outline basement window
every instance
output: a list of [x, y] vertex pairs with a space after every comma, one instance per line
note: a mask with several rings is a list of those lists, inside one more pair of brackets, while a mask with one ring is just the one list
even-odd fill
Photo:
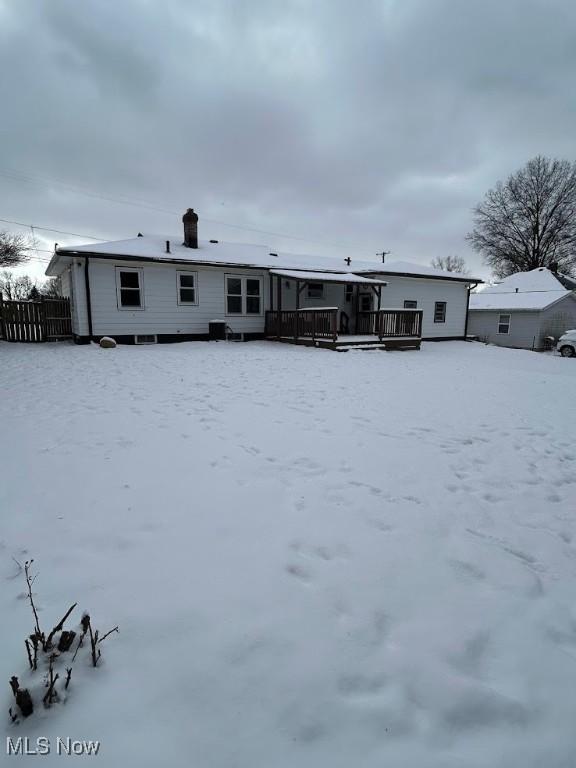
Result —
[[135, 335], [134, 339], [134, 343], [138, 345], [151, 344], [157, 344], [157, 336], [150, 334], [142, 334], [140, 335]]
[[446, 317], [446, 302], [435, 302], [434, 317], [434, 323], [445, 323]]
[[500, 314], [498, 321], [498, 335], [509, 335], [510, 326], [511, 314]]
[[143, 280], [142, 269], [136, 268], [116, 268], [117, 309], [134, 310], [144, 309], [143, 296]]

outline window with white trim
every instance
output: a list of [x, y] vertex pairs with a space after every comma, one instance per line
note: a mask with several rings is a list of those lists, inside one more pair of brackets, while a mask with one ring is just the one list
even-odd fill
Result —
[[498, 321], [498, 335], [505, 335], [509, 334], [510, 327], [511, 315], [509, 314], [500, 314]]
[[447, 303], [441, 301], [439, 302], [435, 302], [434, 317], [434, 323], [445, 323], [446, 317], [446, 309]]
[[322, 299], [324, 296], [324, 284], [320, 282], [309, 282], [307, 285], [307, 297], [314, 299]]
[[143, 280], [143, 270], [139, 268], [116, 267], [117, 304], [119, 309], [130, 310], [144, 309]]
[[262, 314], [262, 277], [251, 277], [236, 275], [226, 275], [225, 280], [226, 302], [226, 314], [231, 315], [258, 315]]
[[177, 299], [179, 305], [197, 305], [197, 273], [188, 271], [177, 271]]
[[405, 309], [417, 309], [417, 301], [415, 300], [404, 300], [404, 305], [403, 305]]

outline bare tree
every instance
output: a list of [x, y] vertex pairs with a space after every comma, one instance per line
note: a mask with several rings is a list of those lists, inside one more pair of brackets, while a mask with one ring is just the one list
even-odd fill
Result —
[[21, 301], [28, 300], [33, 292], [34, 284], [28, 275], [15, 276], [13, 272], [5, 270], [0, 273], [0, 292], [6, 300]]
[[460, 256], [449, 255], [445, 257], [437, 257], [432, 260], [431, 264], [434, 268], [450, 272], [464, 273], [466, 270], [466, 264], [464, 258]]
[[62, 289], [61, 282], [60, 278], [54, 277], [47, 279], [39, 288], [39, 292], [41, 296], [48, 298], [57, 298], [62, 297]]
[[32, 244], [28, 238], [21, 234], [16, 234], [0, 231], [0, 267], [14, 267], [28, 260], [32, 248]]
[[539, 156], [529, 161], [524, 167], [509, 177], [505, 183], [500, 182], [486, 194], [484, 199], [474, 210], [474, 230], [466, 236], [473, 248], [482, 255], [497, 277], [502, 278], [519, 271], [528, 271], [542, 266], [555, 268], [567, 273], [573, 273], [576, 268], [576, 163]]

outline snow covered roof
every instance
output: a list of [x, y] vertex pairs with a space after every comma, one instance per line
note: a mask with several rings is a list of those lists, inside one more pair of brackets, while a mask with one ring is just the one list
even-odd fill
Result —
[[573, 284], [576, 290], [576, 282], [567, 276], [554, 273], [546, 268], [542, 267], [526, 272], [516, 273], [502, 280], [499, 284], [488, 286], [484, 289], [471, 295], [470, 302], [470, 310], [530, 310], [535, 311], [544, 309], [574, 292], [565, 286]]
[[365, 277], [354, 274], [327, 272], [284, 270], [279, 270], [271, 269], [270, 274], [289, 278], [297, 280], [315, 280], [325, 282], [330, 282], [354, 284], [363, 284], [383, 286], [388, 284], [384, 281]]
[[[346, 274], [359, 273], [385, 275], [390, 274], [470, 282], [482, 282], [479, 278], [448, 272], [409, 262], [392, 262], [384, 264], [375, 260], [362, 260], [351, 257], [349, 265], [344, 257], [326, 257], [278, 252], [265, 245], [211, 241], [199, 241], [197, 250], [182, 245], [182, 237], [164, 237], [156, 235], [144, 235], [129, 239], [77, 246], [59, 247], [46, 271], [46, 275], [57, 275], [61, 270], [59, 259], [66, 256], [92, 254], [102, 258], [110, 257], [137, 260], [262, 268], [269, 269], [305, 270]], [[165, 248], [168, 240], [170, 244], [170, 252]]]

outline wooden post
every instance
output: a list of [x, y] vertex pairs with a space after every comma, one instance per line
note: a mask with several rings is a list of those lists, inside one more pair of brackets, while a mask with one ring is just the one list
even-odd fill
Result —
[[338, 337], [337, 320], [338, 310], [336, 309], [337, 310], [332, 310], [332, 329], [333, 341], [336, 342]]
[[294, 337], [296, 341], [298, 339], [299, 323], [300, 296], [300, 281], [296, 279], [296, 302], [295, 307], [296, 309], [294, 325]]
[[273, 290], [273, 277], [269, 272], [269, 310], [273, 312], [273, 297], [274, 299]]
[[377, 330], [379, 337], [380, 342], [383, 337], [382, 325], [381, 318], [381, 293], [382, 285], [378, 286], [378, 291], [377, 296], [378, 294], [377, 311], [378, 309], [377, 318]]
[[355, 333], [358, 333], [359, 321], [359, 305], [360, 307], [359, 298], [359, 285], [360, 284], [356, 283], [355, 288]]
[[281, 339], [281, 321], [282, 299], [282, 291], [281, 278], [278, 274], [276, 277], [277, 281], [277, 339]]

